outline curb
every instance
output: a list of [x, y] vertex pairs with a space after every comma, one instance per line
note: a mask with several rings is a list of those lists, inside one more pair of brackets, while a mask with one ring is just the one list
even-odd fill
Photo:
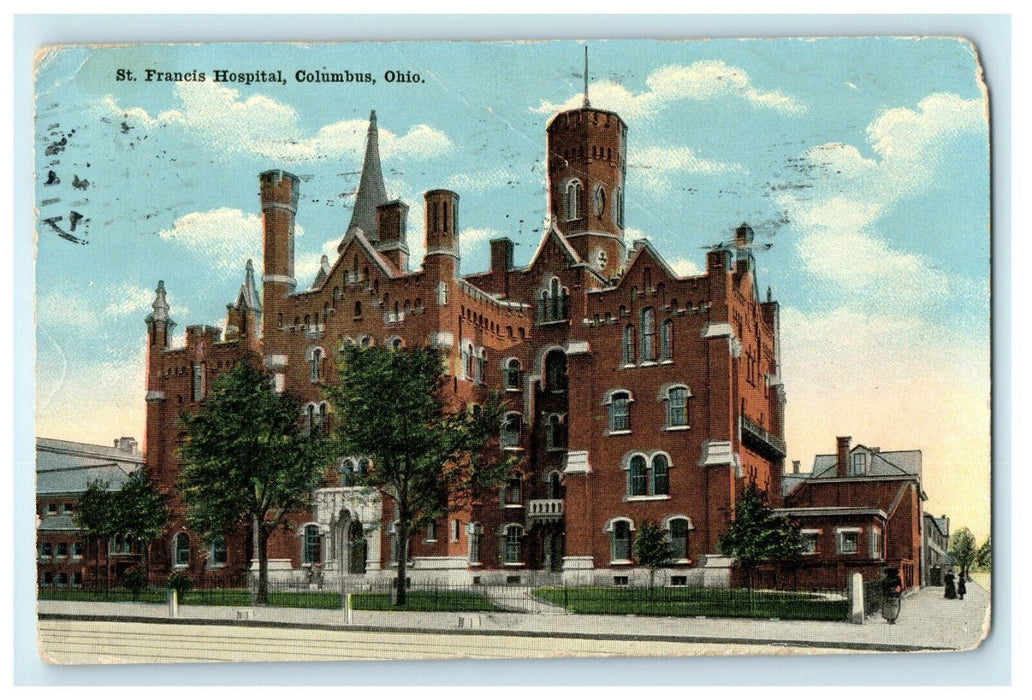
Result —
[[765, 646], [782, 646], [874, 652], [929, 652], [956, 651], [952, 648], [932, 646], [840, 641], [736, 638], [681, 635], [599, 633], [595, 634], [576, 632], [466, 628], [389, 627], [316, 623], [310, 624], [273, 621], [233, 620], [216, 620], [200, 618], [161, 618], [148, 616], [39, 613], [38, 620], [64, 620], [88, 622], [111, 622], [198, 626], [203, 625], [257, 628], [284, 628], [410, 634], [431, 634], [477, 636], [509, 636], [533, 638], [559, 638], [592, 640], [669, 642], [691, 644], [731, 644]]

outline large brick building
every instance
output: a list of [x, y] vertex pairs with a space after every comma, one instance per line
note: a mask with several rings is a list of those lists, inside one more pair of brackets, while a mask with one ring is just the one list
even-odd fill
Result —
[[[727, 583], [729, 561], [715, 554], [737, 496], [748, 482], [755, 482], [779, 504], [783, 466], [783, 390], [779, 376], [779, 311], [768, 290], [761, 301], [751, 249], [752, 231], [745, 223], [734, 232], [734, 244], [708, 251], [703, 274], [679, 277], [648, 241], [625, 241], [624, 200], [628, 128], [618, 114], [590, 107], [586, 99], [583, 107], [558, 114], [547, 125], [547, 226], [532, 260], [515, 267], [510, 239], [491, 240], [489, 271], [460, 275], [459, 220], [477, 222], [477, 212], [461, 210], [459, 194], [439, 188], [426, 191], [419, 214], [424, 217], [426, 253], [420, 269], [408, 269], [407, 203], [388, 201], [379, 162], [375, 113], [371, 116], [359, 189], [346, 233], [309, 288], [299, 288], [294, 267], [294, 234], [300, 181], [282, 169], [262, 172], [259, 179], [264, 231], [264, 268], [259, 285], [249, 260], [241, 289], [227, 309], [226, 327], [187, 326], [184, 347], [172, 348], [172, 320], [161, 281], [148, 324], [147, 469], [161, 489], [171, 492], [179, 467], [174, 450], [183, 437], [178, 415], [199, 409], [214, 378], [250, 353], [259, 356], [275, 378], [276, 389], [301, 397], [309, 430], [328, 429], [334, 418], [320, 388], [336, 380], [335, 357], [343, 344], [439, 348], [446, 358], [443, 398], [449, 407], [484, 401], [492, 390], [502, 391], [510, 409], [500, 430], [501, 448], [522, 454], [522, 466], [491, 501], [469, 507], [413, 534], [409, 548], [413, 580], [558, 580], [610, 583], [641, 577], [633, 558], [634, 533], [648, 520], [666, 530], [676, 555], [663, 575], [672, 583]], [[312, 512], [300, 513], [269, 542], [272, 576], [299, 576], [310, 563], [320, 562], [328, 582], [342, 575], [370, 578], [389, 569], [396, 554], [390, 508], [375, 494], [353, 484], [354, 473], [371, 467], [361, 455], [342, 455], [313, 496]], [[182, 504], [173, 499], [174, 523], [151, 557], [156, 578], [182, 567], [199, 576], [214, 569], [241, 572], [252, 563], [247, 532], [226, 533], [218, 542], [202, 542], [183, 525]]]

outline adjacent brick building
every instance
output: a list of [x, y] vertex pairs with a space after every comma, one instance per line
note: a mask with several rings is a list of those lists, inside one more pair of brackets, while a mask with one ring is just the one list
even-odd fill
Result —
[[945, 572], [950, 568], [952, 561], [949, 551], [950, 520], [945, 514], [937, 518], [925, 512], [923, 524], [923, 542], [921, 574], [923, 586], [943, 586]]
[[140, 562], [142, 543], [133, 542], [116, 535], [108, 543], [85, 538], [73, 519], [79, 498], [93, 482], [103, 483], [110, 492], [119, 490], [131, 474], [143, 467], [144, 461], [135, 438], [123, 437], [115, 440], [113, 447], [45, 438], [36, 438], [37, 578], [39, 586], [56, 588], [105, 585], [118, 580], [122, 572]]
[[922, 581], [922, 503], [926, 498], [921, 485], [922, 456], [919, 450], [883, 452], [879, 448], [860, 445], [850, 448], [850, 437], [838, 437], [836, 454], [816, 455], [811, 473], [786, 475], [784, 507], [777, 512], [791, 518], [801, 529], [806, 545], [801, 563], [792, 574], [799, 585], [821, 587], [844, 587], [851, 574], [859, 571], [866, 580], [880, 578], [885, 566], [898, 567], [906, 587], [917, 587]]
[[[524, 456], [522, 466], [492, 499], [455, 513], [413, 534], [410, 546], [412, 580], [558, 580], [611, 583], [644, 576], [633, 559], [633, 535], [648, 520], [666, 530], [676, 555], [663, 575], [671, 583], [727, 583], [729, 562], [714, 552], [743, 486], [754, 481], [780, 505], [784, 395], [779, 373], [779, 310], [768, 289], [762, 300], [751, 253], [752, 231], [745, 223], [734, 232], [732, 244], [708, 251], [704, 273], [685, 277], [676, 274], [648, 241], [625, 241], [624, 200], [628, 127], [617, 114], [591, 107], [558, 113], [547, 125], [547, 226], [531, 262], [515, 267], [512, 240], [491, 240], [489, 271], [460, 274], [459, 221], [477, 223], [478, 212], [462, 210], [459, 194], [442, 188], [427, 191], [417, 210], [424, 220], [426, 252], [421, 269], [409, 270], [407, 224], [409, 204], [387, 200], [378, 154], [376, 116], [371, 116], [357, 200], [335, 261], [324, 261], [311, 286], [299, 287], [294, 268], [294, 235], [300, 179], [275, 169], [259, 175], [265, 258], [260, 283], [249, 260], [238, 295], [227, 307], [226, 327], [187, 326], [184, 346], [172, 347], [173, 322], [161, 281], [148, 319], [147, 469], [161, 490], [172, 493], [179, 467], [174, 451], [183, 437], [179, 414], [202, 408], [208, 388], [220, 373], [252, 353], [275, 377], [275, 388], [302, 398], [307, 429], [326, 430], [335, 420], [320, 388], [336, 381], [335, 358], [344, 344], [394, 348], [437, 347], [446, 357], [442, 397], [449, 407], [485, 401], [492, 390], [502, 391], [510, 409], [500, 429], [501, 448]], [[355, 472], [374, 467], [360, 455], [341, 455], [314, 496], [312, 512], [295, 514], [289, 531], [276, 533], [269, 546], [272, 577], [300, 576], [311, 563], [320, 562], [327, 582], [342, 576], [372, 578], [390, 568], [397, 552], [390, 509], [376, 494], [353, 485]], [[216, 542], [203, 542], [184, 526], [182, 504], [173, 497], [173, 524], [150, 556], [156, 578], [180, 567], [200, 578], [210, 571], [241, 572], [252, 565], [249, 533], [228, 532]]]

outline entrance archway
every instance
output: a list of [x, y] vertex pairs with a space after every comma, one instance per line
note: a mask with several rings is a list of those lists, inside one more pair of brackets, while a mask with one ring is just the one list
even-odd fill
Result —
[[366, 570], [367, 542], [364, 535], [362, 523], [356, 520], [351, 522], [348, 532], [348, 573], [353, 574], [364, 574]]

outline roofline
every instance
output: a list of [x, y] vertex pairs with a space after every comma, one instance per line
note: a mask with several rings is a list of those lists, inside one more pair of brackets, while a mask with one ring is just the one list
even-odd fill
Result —
[[782, 508], [774, 509], [775, 513], [781, 515], [789, 515], [799, 517], [812, 517], [834, 515], [876, 515], [887, 521], [888, 517], [884, 510], [879, 508], [865, 507], [858, 507], [836, 506], [834, 507], [814, 507]]

